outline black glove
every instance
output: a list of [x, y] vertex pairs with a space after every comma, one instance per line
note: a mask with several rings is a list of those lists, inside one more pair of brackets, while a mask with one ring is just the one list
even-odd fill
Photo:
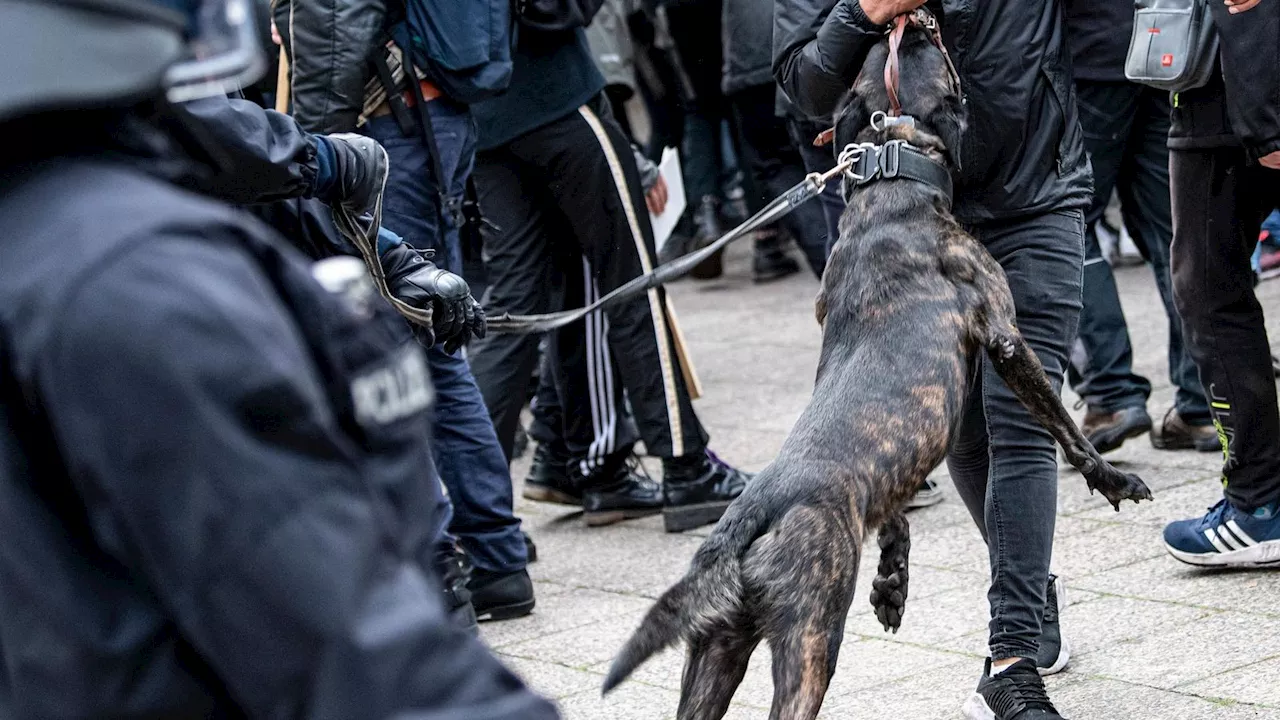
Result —
[[373, 139], [353, 133], [338, 133], [324, 136], [333, 149], [336, 163], [336, 176], [330, 202], [337, 202], [358, 215], [372, 212], [375, 200], [382, 191], [388, 168], [388, 159], [385, 150]]
[[446, 352], [452, 353], [466, 343], [470, 337], [482, 338], [486, 335], [487, 324], [484, 310], [471, 295], [468, 284], [460, 276], [441, 269], [425, 258], [430, 254], [418, 251], [406, 243], [402, 243], [387, 250], [381, 257], [387, 287], [398, 300], [415, 307], [432, 310], [432, 335], [426, 338], [428, 345], [438, 342], [444, 343]]

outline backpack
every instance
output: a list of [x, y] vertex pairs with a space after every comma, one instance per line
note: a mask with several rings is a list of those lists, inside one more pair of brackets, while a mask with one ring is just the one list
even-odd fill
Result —
[[1173, 92], [1187, 91], [1204, 85], [1211, 79], [1220, 41], [1207, 4], [1214, 0], [1136, 0], [1134, 27], [1125, 67], [1125, 75], [1131, 81]]
[[517, 0], [517, 16], [522, 26], [541, 31], [561, 31], [587, 27], [603, 4], [604, 0]]
[[397, 43], [415, 63], [425, 63], [424, 70], [449, 98], [468, 105], [493, 97], [507, 88], [512, 74], [515, 35], [512, 0], [402, 0], [408, 38], [396, 32]]

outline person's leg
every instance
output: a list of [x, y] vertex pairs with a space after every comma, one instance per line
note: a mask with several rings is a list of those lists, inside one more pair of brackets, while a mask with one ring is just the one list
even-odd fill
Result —
[[[546, 197], [538, 183], [527, 182], [517, 159], [503, 148], [477, 154], [475, 179], [483, 212], [497, 228], [486, 237], [486, 266], [490, 283], [484, 305], [491, 316], [508, 312], [516, 315], [539, 314], [561, 309], [558, 286], [563, 282], [557, 276], [544, 228]], [[515, 436], [530, 387], [531, 378], [539, 360], [539, 335], [491, 334], [473, 343], [468, 350], [469, 361], [491, 417], [504, 455], [510, 463]]]
[[[1052, 436], [1040, 426], [1004, 383], [984, 356], [978, 361], [980, 373], [947, 461], [957, 489], [987, 540], [992, 572], [990, 642], [993, 659], [1036, 658], [1048, 585], [1057, 502], [1057, 464]], [[977, 234], [1005, 271], [1017, 310], [1017, 326], [1039, 358], [1055, 388], [1060, 387], [1081, 304], [1080, 295], [1083, 254], [1083, 220], [1080, 212], [1071, 211], [979, 228]]]
[[[826, 173], [835, 167], [836, 159], [830, 146], [814, 147], [813, 142], [823, 129], [816, 123], [791, 118], [787, 120], [788, 132], [794, 145], [799, 152], [806, 171], [810, 173]], [[826, 232], [826, 240], [824, 252], [829, 255], [831, 248], [839, 237], [839, 220], [845, 207], [839, 188], [839, 182], [833, 181], [828, 183], [818, 198], [825, 222]]]
[[[558, 211], [573, 230], [563, 240], [587, 256], [602, 295], [653, 269], [653, 238], [634, 161], [624, 136], [597, 99], [577, 112], [514, 141], [510, 148], [538, 169]], [[706, 453], [707, 436], [694, 413], [670, 325], [665, 290], [657, 288], [607, 311], [609, 343], [645, 445], [651, 454], [664, 458], [664, 486], [669, 506], [714, 505], [721, 511], [740, 490], [746, 477]], [[680, 487], [696, 489], [687, 496], [674, 497]]]
[[[789, 138], [785, 121], [775, 114], [775, 87], [772, 83], [746, 89], [733, 95], [729, 99], [741, 140], [744, 164], [751, 181], [747, 186], [753, 191], [747, 199], [749, 212], [754, 213], [804, 179], [806, 172], [801, 157]], [[827, 233], [821, 207], [809, 202], [799, 207], [781, 221], [795, 239], [815, 275], [820, 278], [825, 268]]]
[[[1211, 422], [1208, 404], [1197, 368], [1184, 344], [1181, 318], [1175, 306], [1169, 266], [1173, 234], [1169, 182], [1169, 152], [1167, 145], [1171, 109], [1168, 93], [1150, 88], [1142, 88], [1140, 94], [1118, 185], [1124, 222], [1139, 249], [1150, 263], [1169, 321], [1169, 339], [1168, 358], [1170, 379], [1177, 388], [1174, 410], [1180, 423], [1191, 428], [1206, 428], [1200, 435], [1205, 449], [1217, 448], [1216, 435], [1206, 431]], [[1172, 433], [1173, 416], [1167, 416], [1163, 433]], [[1172, 442], [1176, 439], [1171, 435], [1154, 441]], [[1186, 442], [1195, 443], [1190, 434], [1179, 446], [1186, 447]]]
[[1150, 429], [1151, 422], [1145, 408], [1151, 389], [1150, 381], [1133, 372], [1131, 342], [1111, 267], [1104, 259], [1094, 226], [1102, 217], [1110, 199], [1126, 155], [1132, 151], [1126, 144], [1141, 88], [1133, 83], [1077, 81], [1076, 88], [1085, 143], [1094, 171], [1094, 195], [1092, 204], [1085, 216], [1086, 236], [1082, 299], [1083, 307], [1080, 314], [1078, 343], [1073, 354], [1069, 377], [1072, 386], [1089, 406], [1082, 431], [1101, 453], [1116, 449], [1127, 439]]
[[[448, 354], [439, 344], [425, 351], [436, 395], [436, 418], [433, 424], [433, 449], [437, 468], [455, 510], [450, 527], [475, 569], [474, 581], [519, 574], [519, 598], [511, 598], [503, 618], [526, 614], [533, 606], [532, 588], [523, 574], [528, 559], [519, 520], [514, 516], [511, 477], [488, 413], [465, 358], [459, 353]], [[405, 136], [394, 122], [371, 124], [369, 132], [387, 148], [391, 170], [383, 200], [383, 221], [415, 248], [434, 250], [436, 264], [447, 270], [461, 273], [462, 254], [459, 240], [460, 216], [441, 211], [437, 182], [428, 150], [420, 138]], [[476, 130], [468, 109], [441, 100], [432, 103], [429, 108], [440, 157], [438, 161], [448, 197], [461, 199], [474, 157]], [[474, 598], [479, 615], [489, 610], [480, 596]]]
[[1280, 499], [1280, 416], [1262, 308], [1255, 295], [1249, 260], [1264, 216], [1277, 201], [1280, 173], [1246, 165], [1241, 150], [1186, 151], [1174, 150], [1170, 158], [1174, 227], [1172, 270], [1177, 305], [1184, 322], [1189, 349], [1199, 368], [1226, 457], [1223, 473], [1226, 496], [1238, 509], [1248, 511]]
[[[627, 456], [639, 438], [626, 413], [623, 381], [610, 350], [609, 317], [604, 311], [595, 311], [584, 319], [549, 333], [544, 370], [550, 370], [561, 418], [561, 437], [568, 454], [579, 466], [571, 470], [584, 478], [595, 475], [611, 463], [617, 464], [619, 455]], [[566, 307], [578, 307], [597, 301], [602, 294], [590, 263], [580, 255], [576, 260], [578, 268], [565, 268]]]

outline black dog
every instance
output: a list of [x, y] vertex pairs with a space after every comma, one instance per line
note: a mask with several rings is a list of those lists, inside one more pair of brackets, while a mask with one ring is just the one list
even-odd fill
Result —
[[[659, 599], [614, 662], [604, 686], [607, 693], [651, 655], [682, 638], [689, 645], [678, 715], [683, 720], [722, 718], [759, 642], [767, 639], [773, 656], [774, 695], [771, 719], [799, 720], [816, 717], [836, 664], [866, 533], [879, 527], [882, 552], [871, 600], [885, 629], [898, 629], [907, 595], [908, 526], [902, 510], [922, 479], [943, 461], [968, 392], [979, 352], [985, 352], [1002, 378], [1064, 449], [1068, 460], [1117, 508], [1123, 499], [1151, 499], [1140, 478], [1116, 470], [1099, 456], [1072, 422], [1038, 360], [1016, 329], [1013, 300], [1002, 270], [984, 248], [952, 219], [945, 191], [911, 179], [880, 180], [853, 189], [816, 303], [824, 338], [813, 397], [773, 462], [749, 484], [696, 554], [688, 574]], [[841, 113], [836, 136], [880, 144], [901, 138], [945, 166], [955, 159], [962, 128], [960, 99], [943, 56], [923, 30], [907, 27], [899, 52], [903, 108], [918, 124], [868, 128], [872, 110], [890, 107], [880, 73], [864, 72]], [[870, 53], [866, 68], [882, 68], [889, 52], [884, 42]]]

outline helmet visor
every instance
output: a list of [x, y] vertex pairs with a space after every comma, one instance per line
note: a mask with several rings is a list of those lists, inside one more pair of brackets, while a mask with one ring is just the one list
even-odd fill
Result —
[[186, 57], [169, 67], [165, 77], [168, 97], [173, 102], [181, 102], [233, 92], [257, 80], [266, 66], [251, 0], [203, 0], [197, 3], [189, 32]]

